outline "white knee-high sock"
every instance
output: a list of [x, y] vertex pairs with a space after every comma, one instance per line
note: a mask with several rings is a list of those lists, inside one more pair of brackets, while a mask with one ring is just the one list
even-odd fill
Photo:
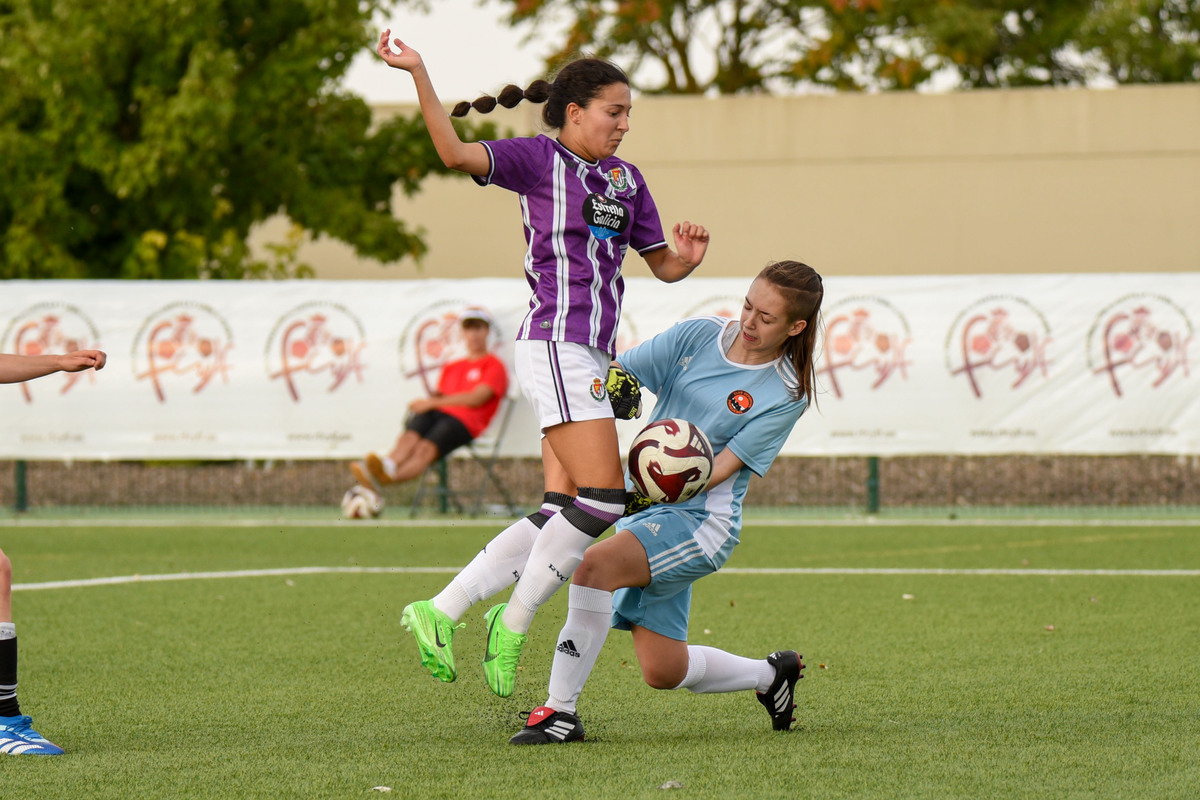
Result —
[[558, 711], [574, 714], [578, 698], [593, 668], [611, 627], [612, 607], [612, 593], [598, 589], [571, 584], [569, 590], [568, 611], [565, 623], [560, 633], [552, 664], [546, 705]]
[[540, 510], [515, 522], [499, 534], [431, 601], [435, 607], [457, 622], [473, 603], [490, 597], [519, 580], [538, 534], [545, 523], [573, 500], [571, 496], [556, 492], [545, 492]]
[[505, 626], [516, 633], [526, 633], [538, 608], [568, 581], [581, 561], [585, 550], [596, 539], [574, 527], [560, 515], [556, 515], [541, 531], [530, 553], [526, 569], [516, 586], [502, 617]]
[[432, 601], [434, 606], [457, 622], [474, 603], [493, 596], [518, 581], [539, 533], [539, 528], [526, 516], [518, 520], [496, 536], [475, 557]]
[[718, 693], [754, 689], [759, 692], [766, 692], [775, 676], [776, 670], [765, 659], [757, 660], [735, 655], [719, 649], [705, 646], [688, 645], [689, 663], [687, 672], [683, 680], [675, 689], [686, 688], [695, 693]]
[[571, 576], [581, 561], [586, 548], [608, 529], [619, 518], [624, 509], [624, 490], [581, 488], [575, 500], [547, 522], [534, 545], [525, 569], [501, 618], [505, 626], [515, 633], [527, 633], [535, 613]]

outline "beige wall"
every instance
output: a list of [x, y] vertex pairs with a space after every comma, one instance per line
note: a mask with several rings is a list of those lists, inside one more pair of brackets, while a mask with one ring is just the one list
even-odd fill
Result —
[[[752, 275], [769, 259], [803, 259], [827, 275], [918, 274], [936, 273], [1188, 271], [1200, 270], [1200, 85], [1178, 85], [1095, 90], [1010, 90], [931, 95], [908, 93], [792, 97], [636, 98], [631, 131], [619, 154], [642, 169], [667, 227], [684, 218], [706, 224], [714, 236], [703, 274], [718, 276]], [[516, 197], [495, 187], [480, 189], [463, 175], [428, 180], [417, 198], [396, 197], [395, 214], [426, 229], [430, 252], [419, 268], [409, 259], [386, 265], [355, 258], [348, 247], [320, 241], [302, 252], [321, 278], [385, 278], [518, 276], [524, 247]], [[541, 107], [524, 104], [516, 110], [494, 112], [488, 119], [521, 133], [532, 132]], [[649, 275], [641, 259], [632, 254], [626, 262], [627, 275]], [[379, 107], [377, 114], [410, 113], [410, 107]], [[266, 226], [264, 236], [278, 235], [278, 223]]]

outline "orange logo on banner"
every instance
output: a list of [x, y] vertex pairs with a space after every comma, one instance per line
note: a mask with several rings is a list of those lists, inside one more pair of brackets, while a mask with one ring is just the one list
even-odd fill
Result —
[[1093, 374], [1106, 376], [1115, 395], [1121, 397], [1134, 381], [1140, 379], [1140, 385], [1158, 389], [1175, 376], [1185, 380], [1189, 373], [1188, 349], [1194, 335], [1191, 322], [1184, 310], [1165, 297], [1146, 295], [1130, 295], [1105, 308], [1096, 318], [1088, 335], [1088, 362]]
[[[102, 349], [97, 329], [93, 322], [77, 307], [62, 303], [43, 303], [25, 310], [13, 318], [5, 334], [0, 351], [32, 356], [54, 353], [67, 353], [83, 349]], [[97, 378], [94, 370], [72, 373], [61, 373], [59, 393], [65, 395], [82, 380], [92, 384]], [[18, 386], [27, 403], [33, 403], [33, 383], [25, 382]], [[40, 386], [45, 386], [51, 379], [36, 382]]]
[[1046, 350], [1052, 339], [1045, 317], [1030, 302], [1018, 297], [996, 296], [983, 298], [959, 314], [948, 334], [946, 348], [947, 366], [952, 376], [964, 375], [973, 394], [978, 398], [983, 397], [984, 375], [997, 375], [1012, 390], [1019, 388], [1033, 375], [1048, 377], [1050, 363]]
[[301, 402], [301, 381], [307, 376], [328, 376], [327, 392], [336, 392], [351, 375], [361, 384], [365, 366], [361, 354], [367, 343], [362, 323], [348, 309], [338, 304], [320, 301], [305, 303], [284, 314], [276, 323], [269, 338], [266, 351], [268, 376], [273, 380], [282, 380], [294, 402]]
[[[436, 389], [441, 368], [448, 362], [467, 357], [468, 351], [461, 332], [460, 315], [467, 306], [461, 302], [448, 300], [435, 303], [418, 312], [413, 318], [400, 337], [399, 344], [402, 374], [406, 378], [419, 378], [426, 394], [433, 394]], [[502, 341], [502, 333], [494, 320], [489, 335], [489, 348], [494, 350], [498, 342]]]
[[132, 356], [136, 381], [150, 381], [159, 402], [166, 402], [166, 386], [171, 383], [184, 383], [195, 394], [202, 392], [217, 377], [228, 384], [230, 368], [229, 353], [233, 346], [231, 329], [224, 317], [210, 307], [198, 303], [178, 302], [164, 307], [144, 320], [134, 342]]
[[905, 353], [912, 340], [907, 320], [895, 307], [885, 300], [871, 297], [850, 297], [828, 309], [826, 313], [824, 362], [817, 371], [818, 375], [827, 377], [835, 397], [842, 398], [850, 388], [850, 375], [864, 375], [859, 379], [871, 391], [879, 390], [891, 378], [907, 379], [907, 369], [911, 364]]

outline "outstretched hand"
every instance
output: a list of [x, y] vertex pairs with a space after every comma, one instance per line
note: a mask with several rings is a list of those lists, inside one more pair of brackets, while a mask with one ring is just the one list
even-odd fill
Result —
[[702, 226], [685, 221], [675, 225], [673, 229], [676, 253], [687, 269], [693, 269], [701, 263], [706, 253], [709, 241], [709, 232]]
[[[377, 53], [389, 66], [411, 72], [422, 65], [422, 58], [416, 50], [406, 45], [398, 38], [392, 39], [389, 45], [389, 40], [391, 33], [390, 29], [385, 29], [381, 34], [377, 47]], [[392, 51], [393, 43], [399, 52]]]
[[65, 354], [29, 355], [5, 354], [0, 353], [0, 384], [17, 383], [38, 378], [58, 372], [77, 372], [91, 368], [98, 370], [104, 367], [106, 360], [106, 353], [98, 350], [80, 350]]
[[77, 372], [91, 368], [98, 370], [102, 369], [106, 362], [106, 353], [98, 350], [79, 350], [57, 357], [60, 370], [66, 372]]

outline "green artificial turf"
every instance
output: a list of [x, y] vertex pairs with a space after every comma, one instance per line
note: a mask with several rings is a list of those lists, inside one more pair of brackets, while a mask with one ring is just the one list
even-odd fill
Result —
[[[264, 523], [258, 526], [0, 527], [0, 545], [14, 562], [22, 711], [68, 754], [54, 758], [0, 756], [0, 784], [5, 798], [364, 797], [445, 798], [558, 797], [815, 798], [1186, 798], [1200, 793], [1200, 603], [1200, 576], [1163, 571], [1200, 570], [1200, 528], [1184, 525], [748, 526], [727, 571], [696, 584], [690, 641], [758, 658], [780, 647], [799, 649], [807, 664], [794, 731], [777, 734], [751, 693], [704, 695], [650, 689], [642, 682], [627, 632], [612, 632], [579, 705], [588, 740], [567, 745], [516, 748], [506, 742], [522, 723], [516, 712], [541, 705], [567, 593], [561, 591], [539, 613], [523, 655], [516, 694], [504, 701], [489, 694], [480, 670], [485, 602], [471, 609], [454, 642], [461, 678], [445, 685], [429, 677], [397, 619], [403, 604], [436, 593], [499, 525], [436, 527], [298, 527]], [[213, 577], [40, 589], [46, 581], [267, 569], [283, 572], [259, 577]], [[312, 567], [431, 569], [425, 572], [299, 572]], [[1142, 570], [1148, 574], [1094, 574], [1100, 570]]]

